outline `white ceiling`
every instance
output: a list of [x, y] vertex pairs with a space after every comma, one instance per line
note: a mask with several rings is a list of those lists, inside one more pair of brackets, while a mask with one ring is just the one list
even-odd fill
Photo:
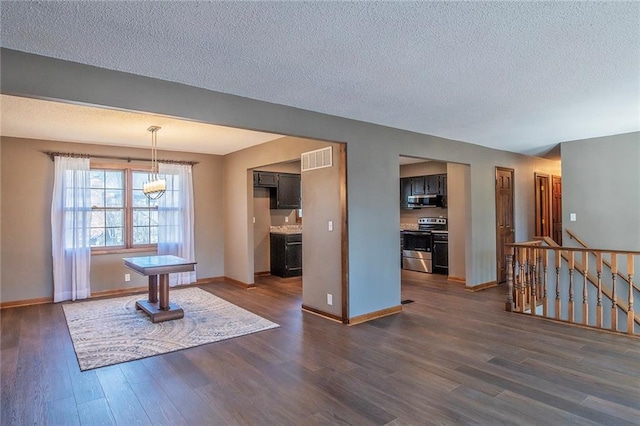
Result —
[[640, 2], [390, 2], [201, 2], [197, 1], [99, 2], [0, 2], [2, 47], [143, 75], [252, 98], [528, 154], [541, 155], [560, 142], [640, 130]]
[[91, 107], [4, 95], [0, 95], [0, 110], [2, 114], [0, 134], [4, 136], [122, 146], [149, 148], [151, 143], [151, 134], [146, 130], [152, 125], [161, 127], [157, 134], [158, 149], [222, 155], [283, 137], [279, 135], [212, 125], [155, 115]]

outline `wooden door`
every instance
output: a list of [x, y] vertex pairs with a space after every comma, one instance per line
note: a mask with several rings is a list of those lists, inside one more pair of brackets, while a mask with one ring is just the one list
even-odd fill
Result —
[[560, 176], [552, 176], [552, 212], [551, 216], [552, 226], [552, 238], [558, 245], [562, 245], [562, 237], [563, 233], [562, 224], [562, 180]]
[[535, 186], [535, 236], [551, 236], [550, 203], [550, 194], [549, 175], [534, 174]]
[[500, 283], [506, 281], [505, 254], [505, 244], [515, 242], [514, 215], [514, 170], [500, 167], [496, 167], [496, 184], [495, 188], [496, 208], [496, 221], [497, 247], [496, 251], [497, 259], [497, 282]]

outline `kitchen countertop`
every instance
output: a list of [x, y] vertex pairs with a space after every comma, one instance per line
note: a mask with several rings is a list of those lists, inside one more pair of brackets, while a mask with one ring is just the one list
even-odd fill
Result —
[[400, 230], [403, 231], [417, 231], [418, 229], [418, 224], [416, 223], [401, 223], [400, 226]]
[[279, 234], [302, 234], [302, 226], [300, 225], [287, 225], [285, 226], [270, 226], [270, 233]]

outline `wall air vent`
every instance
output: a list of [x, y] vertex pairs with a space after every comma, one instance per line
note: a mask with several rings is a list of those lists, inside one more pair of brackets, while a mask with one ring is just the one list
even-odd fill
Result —
[[324, 148], [304, 153], [302, 153], [301, 158], [301, 171], [303, 172], [332, 166], [332, 147], [331, 146]]

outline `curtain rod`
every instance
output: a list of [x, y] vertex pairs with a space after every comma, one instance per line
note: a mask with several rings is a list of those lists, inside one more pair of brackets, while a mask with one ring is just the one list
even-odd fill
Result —
[[[135, 161], [151, 161], [151, 158], [145, 158], [127, 157], [117, 156], [97, 155], [81, 153], [60, 152], [50, 151], [41, 151], [50, 156], [52, 162], [56, 156], [68, 157], [77, 158], [96, 158], [118, 160], [124, 160], [128, 162]], [[162, 163], [172, 164], [195, 165], [199, 164], [199, 162], [195, 161], [167, 160], [161, 159], [156, 160]]]

